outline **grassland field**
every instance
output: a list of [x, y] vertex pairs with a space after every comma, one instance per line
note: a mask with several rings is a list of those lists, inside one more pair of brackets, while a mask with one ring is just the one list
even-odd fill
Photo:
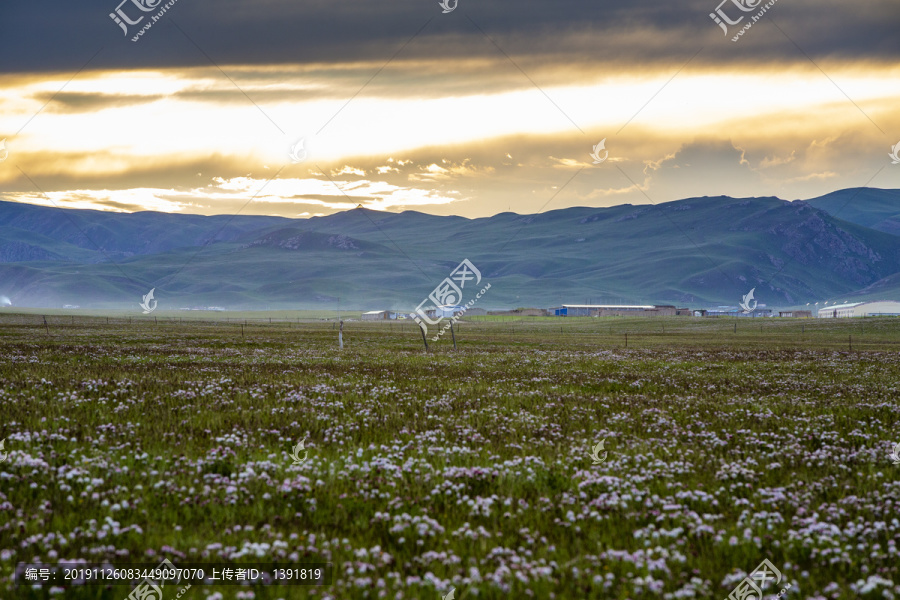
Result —
[[[900, 597], [900, 466], [890, 457], [900, 439], [900, 319], [829, 320], [658, 318], [468, 318], [456, 330], [425, 348], [415, 323], [345, 321], [341, 351], [335, 313], [141, 314], [5, 310], [0, 313], [0, 435], [9, 458], [0, 464], [0, 598], [125, 599], [131, 586], [16, 585], [11, 575], [19, 562], [158, 563], [164, 556], [174, 563], [332, 563], [333, 583], [326, 586], [165, 586], [165, 598], [205, 599], [374, 598], [440, 599], [453, 589], [456, 599], [545, 598], [561, 599], [724, 598], [766, 558], [781, 572], [781, 581], [764, 589], [768, 597], [819, 599]], [[309, 454], [298, 466], [290, 456], [300, 440]]]

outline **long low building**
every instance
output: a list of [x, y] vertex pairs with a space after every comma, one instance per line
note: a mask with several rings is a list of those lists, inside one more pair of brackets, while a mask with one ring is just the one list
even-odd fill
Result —
[[690, 316], [691, 312], [689, 309], [678, 309], [674, 306], [666, 305], [561, 305], [563, 306], [549, 309], [549, 314], [553, 316], [596, 316], [600, 317], [613, 316], [673, 316], [680, 315]]
[[812, 311], [806, 310], [791, 310], [789, 311], [779, 311], [779, 317], [786, 318], [812, 318]]
[[707, 310], [704, 316], [715, 317], [757, 318], [768, 317], [773, 317], [773, 310], [765, 308], [757, 308], [752, 311], [746, 312], [740, 308], [734, 307], [717, 307], [717, 308]]
[[842, 318], [865, 317], [888, 316], [900, 316], [900, 302], [894, 301], [873, 301], [869, 302], [864, 302], [850, 303], [819, 308], [817, 314], [818, 318]]
[[370, 311], [362, 313], [361, 318], [364, 321], [369, 321], [386, 320], [390, 318], [391, 311], [381, 310], [382, 311], [375, 310], [377, 311]]

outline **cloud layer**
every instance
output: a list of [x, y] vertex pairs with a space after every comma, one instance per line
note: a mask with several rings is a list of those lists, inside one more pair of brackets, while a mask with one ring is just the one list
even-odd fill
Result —
[[[261, 4], [180, 0], [135, 44], [108, 16], [118, 5], [94, 0], [84, 5], [56, 2], [4, 6], [4, 18], [17, 25], [0, 39], [0, 139], [6, 136], [9, 158], [0, 164], [0, 197], [10, 200], [86, 208], [251, 214], [316, 215], [354, 207], [484, 216], [507, 210], [530, 212], [567, 206], [658, 202], [701, 195], [812, 197], [848, 186], [900, 187], [900, 175], [886, 154], [900, 138], [900, 44], [896, 35], [900, 12], [887, 0], [868, 1], [864, 6], [796, 0], [778, 2], [738, 43], [731, 42], [708, 16], [718, 7], [703, 0], [660, 2], [466, 2], [447, 16], [434, 3], [384, 2], [268, 2]], [[594, 166], [588, 152], [603, 138], [611, 159]], [[294, 165], [288, 151], [303, 138], [307, 159]], [[121, 9], [133, 18], [143, 14], [128, 0]], [[722, 9], [739, 15], [729, 1]]]

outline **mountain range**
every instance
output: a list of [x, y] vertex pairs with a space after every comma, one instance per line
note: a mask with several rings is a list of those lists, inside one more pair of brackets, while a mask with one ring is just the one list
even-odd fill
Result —
[[[478, 220], [413, 212], [389, 213], [359, 208], [327, 216], [302, 219], [261, 216], [206, 216], [149, 212], [124, 213], [54, 208], [0, 201], [0, 298], [7, 296], [14, 306], [133, 308], [151, 288], [162, 310], [208, 305], [238, 310], [265, 308], [296, 309], [330, 308], [412, 310], [467, 258], [491, 287], [477, 305], [486, 309], [588, 303], [649, 303], [693, 306], [736, 305], [752, 287], [760, 304], [785, 307], [832, 299], [900, 299], [900, 190], [861, 188], [838, 191], [806, 202], [774, 198], [701, 197], [653, 205], [624, 205], [607, 208], [574, 207], [530, 215], [507, 212]], [[475, 294], [470, 281], [462, 300]]]

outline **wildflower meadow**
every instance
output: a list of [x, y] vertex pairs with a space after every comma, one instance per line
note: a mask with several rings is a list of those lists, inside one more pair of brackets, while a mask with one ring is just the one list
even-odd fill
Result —
[[354, 599], [529, 598], [550, 599], [725, 598], [765, 559], [781, 571], [781, 584], [764, 590], [767, 596], [810, 599], [900, 598], [900, 465], [890, 458], [900, 437], [900, 319], [871, 319], [862, 324], [781, 319], [777, 325], [713, 320], [548, 319], [463, 321], [454, 332], [425, 351], [416, 325], [345, 323], [341, 351], [334, 322], [217, 322], [153, 319], [50, 318], [0, 317], [0, 432], [8, 457], [0, 466], [0, 598], [125, 599], [131, 586], [28, 585], [12, 580], [17, 562], [68, 562], [281, 564], [332, 563], [333, 581], [323, 586], [164, 586], [165, 599]]

